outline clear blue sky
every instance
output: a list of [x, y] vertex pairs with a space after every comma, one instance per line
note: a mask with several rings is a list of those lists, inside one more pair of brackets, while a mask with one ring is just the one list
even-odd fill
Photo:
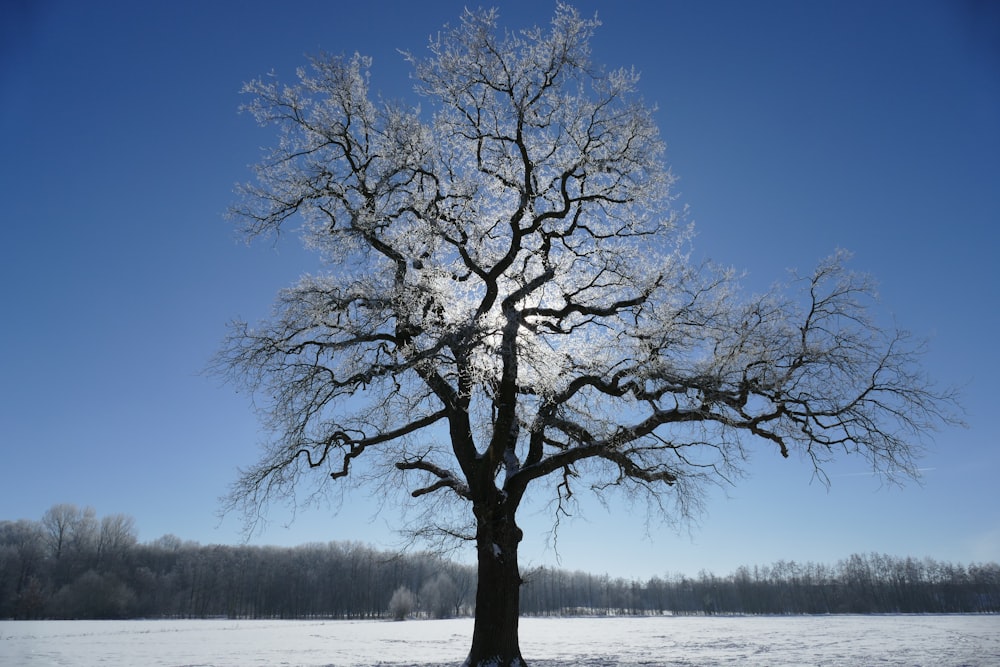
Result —
[[[266, 316], [275, 293], [312, 262], [294, 240], [245, 247], [222, 216], [271, 135], [237, 110], [241, 83], [271, 70], [289, 81], [307, 53], [360, 51], [374, 56], [374, 86], [393, 98], [409, 94], [408, 71], [396, 49], [421, 50], [440, 25], [457, 20], [465, 1], [354, 3], [343, 2], [27, 1], [0, 8], [0, 296], [0, 519], [39, 518], [50, 505], [65, 502], [134, 515], [143, 541], [168, 533], [204, 543], [241, 541], [239, 518], [215, 516], [238, 467], [253, 462], [262, 435], [247, 397], [203, 374], [231, 319]], [[963, 385], [969, 428], [942, 430], [924, 462], [924, 481], [901, 489], [880, 487], [861, 460], [844, 459], [830, 469], [831, 489], [812, 480], [807, 464], [763, 451], [752, 459], [747, 480], [710, 496], [706, 514], [690, 531], [645, 524], [645, 511], [620, 503], [593, 507], [560, 532], [561, 566], [631, 577], [707, 569], [723, 575], [740, 565], [786, 560], [833, 562], [854, 552], [874, 551], [961, 562], [1000, 560], [997, 401], [1000, 397], [1000, 277], [1000, 35], [997, 5], [986, 2], [863, 1], [727, 2], [588, 2], [576, 6], [605, 21], [593, 44], [595, 61], [642, 70], [644, 97], [655, 103], [680, 194], [699, 230], [698, 252], [748, 271], [747, 286], [763, 287], [843, 246], [855, 253], [854, 267], [877, 275], [886, 311], [902, 326], [932, 341], [926, 365], [942, 384]], [[392, 509], [374, 518], [375, 502], [362, 492], [348, 495], [339, 514], [319, 508], [301, 512], [289, 528], [283, 510], [253, 543], [291, 544], [337, 539], [396, 546]], [[546, 518], [525, 511], [522, 561], [528, 565], [557, 564], [545, 538]], [[554, 3], [500, 2], [503, 18], [512, 27], [548, 22]]]

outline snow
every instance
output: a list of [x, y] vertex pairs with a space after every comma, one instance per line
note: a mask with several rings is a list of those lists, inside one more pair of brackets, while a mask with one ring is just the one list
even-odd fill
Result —
[[[521, 619], [521, 648], [529, 667], [678, 666], [682, 665], [831, 666], [865, 664], [948, 667], [1000, 666], [1000, 616], [911, 616], [551, 618]], [[248, 621], [226, 620], [151, 621], [0, 621], [0, 665], [23, 667], [45, 666], [162, 667], [291, 667], [458, 666], [466, 657], [472, 630], [472, 619], [431, 621]]]

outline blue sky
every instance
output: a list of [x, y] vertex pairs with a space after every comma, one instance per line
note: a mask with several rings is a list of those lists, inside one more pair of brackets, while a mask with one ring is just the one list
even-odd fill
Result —
[[[944, 385], [962, 386], [969, 428], [942, 430], [924, 461], [923, 483], [890, 489], [867, 473], [864, 460], [843, 459], [829, 469], [830, 489], [812, 479], [807, 463], [760, 450], [737, 485], [713, 492], [701, 521], [680, 531], [646, 520], [645, 511], [622, 502], [592, 506], [560, 531], [558, 559], [546, 540], [547, 517], [527, 508], [521, 562], [640, 577], [706, 569], [724, 575], [740, 565], [786, 560], [831, 562], [855, 552], [880, 552], [961, 562], [1000, 561], [1000, 516], [996, 414], [1000, 283], [996, 273], [1000, 216], [1000, 34], [997, 9], [988, 3], [901, 1], [579, 2], [577, 7], [604, 20], [593, 44], [594, 60], [610, 66], [636, 65], [645, 99], [655, 104], [680, 195], [698, 229], [697, 252], [747, 271], [747, 288], [762, 288], [842, 247], [854, 251], [854, 267], [876, 275], [887, 316], [930, 342], [926, 368]], [[170, 533], [206, 544], [242, 541], [239, 517], [218, 518], [219, 500], [263, 437], [248, 399], [203, 372], [232, 319], [265, 317], [275, 294], [313, 263], [294, 238], [246, 247], [222, 216], [271, 135], [237, 110], [241, 83], [272, 70], [287, 81], [310, 53], [365, 53], [374, 57], [374, 86], [393, 98], [409, 94], [408, 70], [396, 49], [422, 51], [428, 36], [460, 15], [464, 2], [299, 2], [285, 8], [269, 2], [6, 2], [0, 12], [0, 297], [0, 519], [39, 518], [50, 505], [65, 502], [134, 515], [143, 541]], [[320, 507], [290, 515], [276, 507], [269, 528], [249, 541], [268, 545], [351, 539], [390, 548], [398, 544], [396, 516], [362, 491], [345, 495], [339, 513]], [[504, 23], [516, 27], [547, 22], [555, 3], [499, 2]]]

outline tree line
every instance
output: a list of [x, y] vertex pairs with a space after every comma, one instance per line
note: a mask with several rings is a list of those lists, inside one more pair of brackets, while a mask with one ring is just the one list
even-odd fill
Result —
[[465, 602], [473, 592], [473, 570], [427, 553], [395, 554], [352, 542], [334, 542], [291, 547], [203, 545], [170, 535], [139, 544], [133, 520], [121, 514], [98, 519], [92, 508], [80, 509], [72, 505], [56, 505], [39, 520], [0, 521], [0, 618], [221, 618], [379, 618], [387, 614], [389, 599], [400, 586], [419, 593], [425, 614], [441, 616], [462, 613]]
[[[93, 509], [57, 504], [39, 520], [0, 521], [0, 618], [28, 619], [39, 618], [404, 618], [414, 615], [438, 618], [473, 614], [476, 570], [433, 553], [394, 553], [347, 541], [286, 547], [203, 545], [170, 535], [139, 544], [133, 518], [118, 513], [98, 518]], [[1000, 565], [993, 563], [966, 565], [872, 554], [851, 556], [832, 566], [781, 561], [769, 566], [742, 567], [724, 578], [703, 571], [698, 577], [671, 575], [640, 581], [544, 567], [524, 570], [520, 612], [527, 615], [930, 613], [1000, 613]]]
[[973, 564], [966, 566], [928, 559], [903, 558], [874, 553], [853, 555], [832, 565], [779, 561], [769, 566], [741, 567], [723, 578], [703, 570], [696, 578], [679, 574], [639, 581], [541, 567], [528, 573], [522, 597], [522, 612], [533, 615], [602, 614], [627, 615], [666, 614], [733, 614], [756, 615], [805, 614], [944, 613], [1000, 613], [1000, 566], [996, 563]]

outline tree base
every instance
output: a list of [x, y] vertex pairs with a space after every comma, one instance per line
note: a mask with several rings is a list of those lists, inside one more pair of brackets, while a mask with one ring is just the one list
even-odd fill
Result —
[[492, 658], [482, 659], [474, 661], [469, 657], [462, 665], [462, 667], [527, 667], [527, 663], [519, 657], [509, 661], [505, 661], [498, 657]]

